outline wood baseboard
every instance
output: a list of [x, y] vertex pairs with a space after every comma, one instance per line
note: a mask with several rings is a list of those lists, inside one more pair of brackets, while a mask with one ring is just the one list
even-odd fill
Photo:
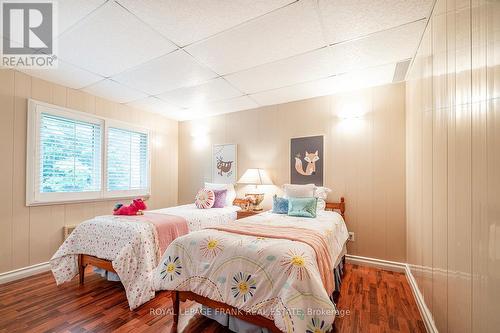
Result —
[[438, 331], [436, 327], [431, 313], [425, 302], [424, 298], [412, 273], [409, 264], [405, 263], [384, 260], [373, 258], [352, 255], [346, 254], [346, 261], [350, 263], [365, 266], [373, 267], [386, 270], [404, 273], [407, 279], [415, 299], [426, 328], [427, 332], [432, 333], [437, 333]]
[[359, 265], [363, 266], [367, 266], [391, 271], [405, 273], [406, 271], [406, 264], [404, 263], [385, 260], [367, 257], [358, 256], [346, 254], [346, 261], [350, 263]]
[[411, 271], [409, 264], [405, 264], [405, 274], [412, 291], [418, 307], [426, 328], [427, 332], [432, 333], [439, 333], [436, 327], [431, 313], [425, 302], [425, 300]]
[[0, 284], [2, 284], [17, 280], [37, 274], [45, 272], [50, 270], [50, 266], [49, 262], [41, 263], [26, 267], [2, 273], [0, 273]]

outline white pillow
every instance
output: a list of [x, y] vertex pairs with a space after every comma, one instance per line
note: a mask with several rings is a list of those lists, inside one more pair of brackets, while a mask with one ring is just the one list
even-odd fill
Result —
[[282, 186], [285, 193], [285, 198], [289, 198], [291, 197], [296, 198], [313, 197], [314, 193], [315, 185], [313, 184], [300, 185], [294, 184], [286, 184]]
[[332, 190], [330, 188], [324, 187], [315, 187], [314, 193], [314, 197], [317, 197], [315, 198], [326, 200], [328, 195]]
[[235, 200], [236, 196], [236, 192], [233, 184], [227, 184], [207, 183], [206, 181], [205, 185], [205, 189], [214, 190], [221, 190], [225, 189], [227, 190], [226, 197], [226, 201], [225, 206], [233, 206], [233, 201]]
[[322, 211], [324, 211], [326, 206], [326, 201], [324, 199], [318, 198], [317, 203], [317, 212]]

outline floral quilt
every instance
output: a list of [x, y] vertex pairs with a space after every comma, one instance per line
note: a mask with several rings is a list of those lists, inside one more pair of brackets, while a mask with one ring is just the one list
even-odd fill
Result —
[[[134, 309], [153, 298], [155, 293], [151, 286], [151, 272], [157, 265], [163, 253], [158, 253], [158, 235], [153, 224], [145, 222], [143, 216], [123, 216], [107, 215], [97, 217], [81, 223], [70, 235], [50, 260], [51, 269], [58, 285], [68, 281], [78, 274], [78, 254], [86, 254], [112, 261], [113, 266], [125, 288], [130, 308]], [[235, 206], [213, 209], [198, 209], [192, 204], [173, 207], [149, 211], [149, 213], [171, 215], [177, 216], [185, 219], [190, 231], [199, 230], [204, 227], [219, 224], [226, 224], [236, 220], [236, 213], [240, 208]]]
[[[171, 290], [190, 291], [245, 311], [264, 316], [274, 321], [275, 325], [283, 332], [326, 332], [331, 329], [335, 315], [335, 307], [323, 285], [317, 264], [315, 251], [309, 245], [298, 241], [244, 235], [209, 229], [205, 229], [176, 239], [167, 249], [159, 265], [153, 273], [152, 280], [155, 290]], [[306, 228], [323, 234], [327, 239], [333, 267], [342, 252], [343, 247], [348, 238], [348, 231], [342, 218], [337, 212], [319, 212], [317, 218], [304, 218], [268, 213], [260, 214], [244, 219], [248, 223]]]

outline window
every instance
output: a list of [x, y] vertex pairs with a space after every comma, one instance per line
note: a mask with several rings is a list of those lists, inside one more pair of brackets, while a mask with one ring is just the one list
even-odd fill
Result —
[[39, 159], [40, 163], [39, 172], [39, 191], [43, 193], [64, 192], [93, 192], [101, 190], [101, 125], [97, 124], [70, 119], [42, 112], [40, 120], [40, 136], [39, 144], [40, 150]]
[[108, 128], [107, 155], [107, 185], [108, 191], [118, 191], [143, 190], [148, 188], [148, 135], [144, 133], [112, 127]]
[[93, 200], [108, 198], [125, 197], [149, 195], [149, 136], [148, 131], [109, 120], [35, 101], [30, 100], [28, 120], [27, 175], [27, 205], [35, 205], [62, 202]]

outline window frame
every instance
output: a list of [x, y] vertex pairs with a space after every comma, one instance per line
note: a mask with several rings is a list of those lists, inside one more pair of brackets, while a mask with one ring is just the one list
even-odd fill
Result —
[[[121, 121], [95, 115], [39, 101], [32, 99], [28, 99], [27, 130], [26, 171], [26, 206], [35, 206], [70, 203], [103, 201], [113, 199], [125, 199], [139, 197], [149, 198], [151, 191], [151, 133], [149, 129]], [[101, 145], [100, 149], [101, 153], [100, 160], [101, 164], [100, 185], [100, 191], [78, 192], [54, 192], [43, 193], [36, 186], [37, 177], [40, 177], [40, 134], [41, 114], [46, 113], [79, 121], [88, 122], [101, 125]], [[112, 127], [146, 134], [148, 142], [147, 149], [147, 188], [138, 190], [107, 191], [107, 157], [108, 131], [109, 127]]]

